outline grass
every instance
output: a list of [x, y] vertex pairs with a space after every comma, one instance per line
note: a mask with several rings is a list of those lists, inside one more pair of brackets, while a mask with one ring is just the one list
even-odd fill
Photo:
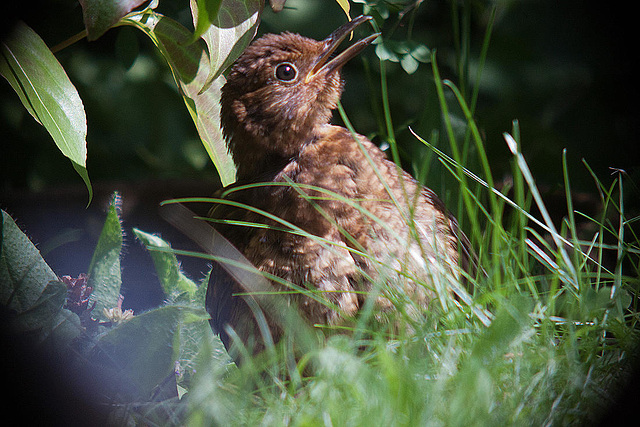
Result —
[[[592, 256], [613, 249], [638, 269], [638, 245], [618, 241], [612, 247], [597, 243], [600, 238], [618, 229], [601, 221], [592, 241], [580, 241], [570, 216], [565, 224], [568, 238], [558, 234], [553, 239], [563, 243], [557, 247], [526, 226], [527, 221], [516, 219], [508, 229], [501, 229], [497, 255], [481, 252], [481, 263], [488, 274], [474, 279], [474, 304], [492, 313], [490, 325], [486, 326], [470, 309], [435, 310], [420, 318], [402, 317], [402, 327], [391, 340], [385, 326], [367, 319], [348, 335], [333, 335], [326, 343], [314, 344], [310, 353], [297, 362], [282, 348], [275, 348], [271, 357], [252, 359], [245, 367], [225, 369], [203, 362], [188, 397], [191, 409], [189, 421], [195, 425], [226, 424], [269, 425], [479, 425], [560, 424], [593, 422], [615, 397], [617, 383], [628, 368], [635, 345], [637, 311], [630, 299], [637, 291], [638, 280], [622, 274], [621, 266], [611, 271]], [[625, 214], [611, 197], [611, 188], [604, 203]], [[519, 235], [531, 235], [523, 247]], [[304, 367], [313, 363], [312, 375], [307, 375]], [[588, 250], [568, 249], [566, 242]], [[531, 215], [523, 210], [515, 210], [527, 218]], [[552, 224], [542, 221], [551, 230], [555, 230]], [[406, 302], [396, 299], [399, 306]]]
[[[640, 256], [640, 241], [631, 226], [638, 218], [628, 218], [624, 204], [625, 175], [621, 172], [608, 187], [593, 175], [603, 212], [595, 219], [574, 210], [567, 163], [563, 157], [567, 210], [561, 224], [554, 224], [520, 149], [518, 121], [504, 138], [513, 155], [513, 184], [497, 190], [473, 113], [455, 84], [440, 79], [434, 56], [433, 68], [447, 134], [454, 155], [450, 158], [417, 134], [413, 134], [431, 150], [461, 186], [458, 218], [462, 218], [478, 256], [479, 274], [470, 277], [470, 293], [466, 299], [441, 292], [441, 303], [419, 316], [406, 315], [408, 301], [400, 294], [389, 294], [398, 311], [388, 323], [375, 321], [373, 304], [367, 304], [354, 326], [344, 329], [314, 328], [328, 335], [326, 340], [311, 339], [306, 355], [294, 357], [287, 338], [241, 367], [217, 365], [204, 357], [186, 399], [189, 424], [196, 425], [518, 425], [593, 424], [614, 403], [636, 358]], [[463, 141], [455, 139], [444, 91], [450, 91], [466, 117], [468, 132]], [[462, 152], [477, 152], [482, 177], [464, 167]], [[579, 223], [590, 223], [590, 235], [580, 231]], [[385, 128], [393, 131], [389, 113], [385, 115]], [[278, 224], [294, 233], [304, 233], [287, 224]], [[346, 114], [341, 110], [344, 121], [350, 127]]]
[[[419, 316], [406, 314], [412, 302], [401, 293], [387, 293], [398, 310], [383, 323], [376, 320], [373, 294], [353, 325], [339, 329], [318, 325], [295, 338], [305, 340], [305, 354], [293, 354], [290, 336], [269, 347], [263, 355], [247, 357], [244, 365], [222, 365], [204, 349], [194, 379], [183, 400], [188, 406], [178, 419], [191, 425], [294, 425], [298, 426], [445, 425], [593, 425], [614, 404], [637, 358], [640, 240], [632, 228], [639, 217], [629, 217], [624, 204], [625, 175], [620, 171], [608, 186], [590, 170], [602, 210], [595, 219], [574, 209], [566, 155], [562, 159], [567, 207], [561, 223], [554, 223], [520, 148], [522, 143], [517, 120], [503, 137], [513, 156], [511, 181], [497, 188], [480, 130], [474, 119], [478, 85], [468, 81], [469, 45], [468, 16], [454, 17], [458, 42], [459, 86], [440, 77], [435, 51], [431, 61], [445, 137], [451, 156], [438, 149], [438, 144], [412, 131], [458, 184], [458, 199], [450, 203], [478, 255], [478, 272], [468, 276], [468, 292], [460, 287], [456, 295], [441, 291], [438, 303]], [[400, 162], [387, 96], [385, 64], [381, 63], [380, 70], [383, 105], [378, 135], [390, 145], [394, 160]], [[478, 63], [486, 60], [495, 10], [489, 20]], [[461, 110], [465, 121], [465, 133], [455, 132], [451, 110]], [[273, 218], [279, 228], [315, 239], [293, 225]], [[280, 316], [285, 330], [300, 331], [300, 324], [289, 324], [295, 317]], [[345, 125], [355, 133], [343, 108], [339, 111]], [[382, 280], [374, 289], [386, 289], [390, 284]], [[339, 197], [324, 190], [325, 197]], [[335, 243], [318, 240], [328, 247]], [[302, 194], [309, 188], [295, 188]], [[475, 78], [480, 79], [481, 65]], [[307, 294], [320, 300], [323, 296]]]

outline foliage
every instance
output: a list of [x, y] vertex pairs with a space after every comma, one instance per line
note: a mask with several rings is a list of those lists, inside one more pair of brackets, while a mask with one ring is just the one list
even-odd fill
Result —
[[24, 23], [19, 23], [11, 35], [2, 44], [2, 61], [0, 61], [0, 72], [9, 82], [30, 114], [48, 130], [61, 152], [70, 159], [75, 169], [85, 181], [91, 197], [91, 189], [86, 168], [86, 135], [87, 131], [86, 118], [82, 102], [75, 88], [54, 56], [40, 37]]
[[[220, 341], [212, 335], [204, 305], [204, 286], [191, 281], [179, 272], [178, 259], [171, 253], [153, 253], [158, 273], [163, 280], [167, 301], [162, 306], [134, 316], [130, 310], [121, 311], [122, 299], [119, 295], [120, 283], [120, 260], [122, 248], [122, 234], [118, 214], [119, 197], [115, 194], [90, 266], [89, 285], [83, 294], [73, 292], [86, 277], [60, 279], [51, 271], [34, 246], [4, 211], [0, 259], [2, 275], [2, 306], [12, 314], [8, 327], [12, 334], [35, 334], [38, 345], [50, 347], [66, 358], [69, 367], [101, 380], [96, 386], [109, 401], [123, 404], [135, 401], [153, 401], [158, 395], [163, 399], [178, 398], [178, 390], [186, 390], [192, 380], [195, 363], [201, 355], [201, 348], [206, 348], [207, 354], [222, 365], [227, 363]], [[148, 248], [170, 248], [168, 244], [157, 236], [136, 229], [137, 234]], [[79, 296], [89, 300], [83, 304], [73, 304]]]
[[[99, 394], [111, 409], [111, 421], [118, 424], [207, 425], [215, 424], [314, 425], [449, 425], [560, 424], [593, 422], [611, 404], [637, 356], [640, 241], [632, 228], [637, 219], [624, 203], [629, 181], [621, 171], [606, 185], [590, 169], [602, 209], [595, 216], [574, 208], [566, 152], [562, 159], [567, 210], [559, 222], [551, 216], [522, 151], [523, 141], [518, 120], [502, 138], [510, 153], [511, 181], [499, 184], [489, 161], [484, 136], [475, 119], [481, 77], [497, 9], [491, 7], [477, 59], [471, 56], [469, 27], [455, 28], [457, 83], [442, 77], [435, 50], [413, 40], [411, 24], [403, 36], [394, 24], [376, 50], [379, 61], [366, 63], [370, 79], [380, 79], [381, 102], [376, 115], [378, 130], [374, 136], [398, 163], [409, 164], [421, 179], [433, 175], [432, 160], [455, 185], [446, 197], [478, 252], [478, 273], [467, 277], [470, 292], [442, 296], [441, 307], [414, 317], [401, 312], [386, 323], [377, 322], [374, 311], [364, 309], [354, 326], [335, 330], [320, 327], [304, 337], [307, 351], [301, 356], [292, 352], [287, 338], [240, 367], [230, 364], [221, 344], [208, 327], [204, 301], [206, 278], [198, 284], [182, 273], [176, 254], [226, 261], [215, 255], [178, 252], [160, 237], [134, 228], [134, 235], [149, 249], [166, 298], [161, 306], [143, 313], [126, 313], [120, 295], [123, 226], [119, 216], [119, 198], [114, 195], [86, 277], [58, 278], [9, 216], [3, 212], [0, 251], [0, 303], [11, 313], [9, 325], [13, 334], [33, 336], [37, 344], [62, 354], [77, 354], [68, 364], [99, 379]], [[264, 5], [258, 1], [190, 1], [193, 30], [157, 11], [156, 1], [137, 10], [144, 2], [103, 2], [86, 0], [82, 2], [87, 38], [95, 40], [113, 26], [130, 26], [147, 34], [167, 63], [201, 139], [224, 184], [234, 181], [234, 170], [220, 136], [217, 105], [223, 70], [237, 57], [255, 33]], [[86, 167], [86, 120], [79, 95], [52, 53], [36, 33], [21, 23], [3, 45], [0, 72], [8, 80], [29, 112], [50, 132], [59, 150], [70, 159], [90, 189]], [[395, 125], [392, 120], [389, 87], [396, 62], [406, 74], [430, 73], [433, 119]], [[352, 1], [363, 4], [380, 28], [415, 12], [422, 2]], [[428, 155], [411, 156], [412, 150], [397, 143], [407, 136]], [[280, 315], [284, 330], [299, 330], [294, 316]], [[468, 26], [471, 1], [454, 9]], [[354, 131], [345, 109], [340, 109], [344, 124]], [[353, 12], [348, 1], [338, 2], [347, 15]], [[403, 308], [408, 302], [395, 294], [394, 304]], [[318, 331], [328, 339], [316, 341]], [[589, 224], [586, 235], [579, 223]]]
[[14, 314], [9, 326], [22, 334], [34, 334], [38, 342], [60, 350], [67, 344], [78, 336], [78, 328], [80, 321], [77, 315], [63, 308], [66, 297], [66, 287], [51, 270], [40, 256], [36, 248], [15, 224], [16, 223], [2, 210], [2, 227], [0, 237], [0, 304]]
[[[219, 173], [224, 185], [234, 181], [234, 165], [227, 152], [220, 132], [218, 103], [221, 71], [236, 59], [255, 34], [259, 17], [261, 2], [236, 0], [191, 2], [196, 30], [195, 35], [174, 20], [154, 11], [157, 1], [141, 10], [131, 12], [145, 1], [110, 2], [82, 0], [87, 37], [94, 41], [112, 26], [131, 25], [146, 33], [162, 53], [170, 67], [204, 145]], [[86, 183], [90, 192], [91, 187], [86, 169], [86, 120], [83, 106], [75, 88], [54, 56], [39, 36], [23, 23], [19, 23], [12, 36], [3, 45], [3, 60], [0, 64], [0, 72], [12, 85], [29, 111], [51, 134], [61, 152], [69, 158]]]

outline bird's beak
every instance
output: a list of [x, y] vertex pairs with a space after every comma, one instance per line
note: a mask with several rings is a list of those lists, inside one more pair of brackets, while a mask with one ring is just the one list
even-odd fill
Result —
[[338, 55], [329, 60], [330, 57], [337, 48], [352, 31], [358, 26], [373, 18], [370, 16], [361, 15], [343, 25], [333, 32], [330, 36], [323, 40], [324, 48], [320, 56], [311, 71], [306, 78], [306, 82], [308, 82], [318, 75], [327, 75], [343, 66], [345, 63], [358, 54], [378, 37], [380, 33], [373, 34], [357, 42], [349, 47]]

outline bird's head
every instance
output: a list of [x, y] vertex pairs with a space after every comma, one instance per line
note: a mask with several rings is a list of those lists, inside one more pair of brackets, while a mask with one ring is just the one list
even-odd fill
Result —
[[222, 89], [221, 104], [221, 120], [225, 136], [237, 167], [239, 178], [248, 178], [263, 171], [268, 164], [276, 159], [287, 159], [293, 157], [307, 144], [312, 142], [318, 127], [329, 122], [332, 110], [336, 108], [342, 91], [342, 84], [339, 71], [344, 64], [371, 43], [379, 34], [374, 34], [357, 42], [336, 56], [332, 54], [354, 28], [372, 18], [366, 16], [360, 16], [339, 28], [324, 40], [318, 41], [290, 33], [265, 35], [251, 44], [233, 66]]

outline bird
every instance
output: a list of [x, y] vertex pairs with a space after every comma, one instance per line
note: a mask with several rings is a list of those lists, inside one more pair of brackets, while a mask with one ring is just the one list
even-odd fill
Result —
[[[295, 303], [303, 320], [310, 325], [340, 325], [355, 318], [364, 305], [368, 294], [374, 293], [381, 282], [387, 284], [376, 296], [376, 305], [381, 312], [394, 311], [393, 292], [410, 299], [415, 307], [427, 308], [438, 292], [449, 292], [450, 284], [459, 280], [466, 257], [460, 247], [468, 244], [456, 221], [433, 191], [423, 186], [391, 160], [370, 139], [329, 122], [345, 88], [340, 72], [343, 66], [381, 35], [376, 32], [356, 42], [336, 56], [335, 51], [355, 28], [370, 20], [370, 16], [360, 16], [348, 22], [320, 41], [289, 32], [265, 35], [252, 42], [231, 68], [221, 92], [221, 124], [227, 145], [237, 169], [237, 182], [222, 190], [223, 199], [209, 212], [215, 228], [259, 271], [267, 277], [276, 291], [285, 291], [289, 302]], [[247, 287], [232, 278], [219, 265], [210, 275], [206, 299], [212, 329], [217, 332], [228, 351], [237, 339], [254, 354], [264, 349], [260, 323], [247, 298]], [[265, 313], [270, 335], [275, 342], [285, 334], [284, 327]]]

